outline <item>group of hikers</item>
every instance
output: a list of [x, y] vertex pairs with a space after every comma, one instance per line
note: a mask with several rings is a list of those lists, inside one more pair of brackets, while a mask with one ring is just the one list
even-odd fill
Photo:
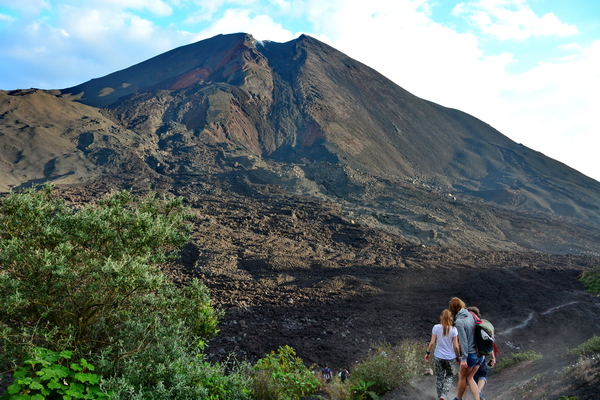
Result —
[[[328, 365], [324, 365], [326, 366], [321, 370], [322, 376], [326, 383], [330, 383], [332, 378], [332, 374], [333, 372], [329, 367]], [[345, 381], [348, 377], [350, 375], [349, 371], [345, 368], [344, 368], [338, 372], [338, 377], [340, 378], [341, 382], [345, 382]]]
[[435, 325], [432, 330], [432, 335], [425, 356], [425, 361], [429, 362], [431, 350], [435, 346], [433, 361], [437, 394], [440, 400], [447, 400], [455, 374], [455, 364], [459, 363], [460, 367], [458, 376], [457, 395], [453, 400], [462, 400], [468, 386], [472, 393], [475, 400], [485, 400], [481, 392], [487, 380], [487, 372], [486, 357], [489, 357], [488, 365], [492, 366], [496, 364], [497, 349], [494, 343], [493, 332], [489, 329], [483, 329], [484, 323], [491, 327], [488, 321], [482, 319], [479, 309], [475, 307], [467, 307], [461, 299], [454, 297], [450, 300], [448, 309], [443, 310], [440, 316], [440, 323]]

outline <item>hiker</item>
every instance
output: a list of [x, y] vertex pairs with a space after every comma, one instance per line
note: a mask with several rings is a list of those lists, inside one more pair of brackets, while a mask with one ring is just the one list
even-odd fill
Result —
[[339, 376], [340, 378], [342, 383], [345, 382], [345, 381], [350, 374], [349, 371], [345, 368], [344, 368], [339, 372]]
[[484, 362], [478, 369], [473, 378], [476, 383], [478, 387], [479, 392], [480, 400], [485, 400], [485, 399], [482, 392], [484, 387], [487, 382], [488, 369], [486, 363]]
[[[487, 382], [488, 369], [488, 365], [492, 368], [496, 363], [496, 355], [494, 350], [490, 355], [490, 361], [486, 364], [487, 359], [485, 357], [483, 362], [475, 374], [473, 378], [477, 385], [479, 390], [480, 400], [485, 400], [482, 391]], [[471, 307], [467, 307], [467, 310], [476, 314], [478, 318], [482, 319], [482, 317], [479, 308], [474, 306], [469, 306]]]
[[331, 381], [331, 370], [328, 366], [327, 363], [324, 368], [322, 370], [322, 376], [324, 380], [328, 383]]
[[[493, 351], [489, 354], [490, 362], [489, 360], [489, 364], [492, 368], [496, 363], [497, 362], [496, 357], [497, 349], [495, 345], [494, 346], [494, 351]], [[473, 312], [478, 318], [483, 320], [479, 308], [474, 306], [470, 306], [466, 308], [469, 312]], [[483, 360], [482, 365], [484, 365], [487, 359], [487, 355]]]
[[440, 316], [440, 323], [435, 325], [432, 330], [431, 339], [427, 348], [425, 357], [425, 361], [429, 363], [431, 350], [435, 344], [434, 360], [433, 365], [436, 378], [436, 389], [439, 400], [447, 400], [450, 389], [452, 384], [452, 380], [455, 374], [454, 365], [455, 361], [460, 353], [457, 330], [453, 325], [453, 318], [451, 313], [448, 309], [444, 309]]
[[469, 387], [475, 400], [480, 400], [478, 387], [473, 378], [479, 367], [483, 361], [483, 357], [479, 357], [476, 350], [474, 334], [475, 330], [475, 318], [467, 311], [465, 303], [457, 297], [453, 297], [449, 303], [449, 309], [454, 318], [454, 322], [458, 332], [458, 336], [461, 352], [460, 357], [456, 360], [460, 362], [460, 367], [457, 394], [454, 400], [461, 400], [466, 391], [467, 384]]

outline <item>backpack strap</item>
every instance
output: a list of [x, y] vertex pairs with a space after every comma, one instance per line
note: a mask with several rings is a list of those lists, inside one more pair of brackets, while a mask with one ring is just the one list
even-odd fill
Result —
[[475, 324], [482, 324], [482, 320], [473, 312], [471, 311], [468, 312], [472, 315], [475, 320]]

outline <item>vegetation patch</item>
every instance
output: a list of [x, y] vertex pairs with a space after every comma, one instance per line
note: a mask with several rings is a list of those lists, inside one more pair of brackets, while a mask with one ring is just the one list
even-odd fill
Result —
[[569, 350], [569, 353], [576, 354], [580, 355], [580, 356], [585, 358], [590, 357], [600, 354], [600, 337], [595, 335], [585, 342], [573, 349]]
[[425, 344], [410, 340], [406, 340], [395, 346], [388, 344], [379, 345], [374, 347], [369, 355], [354, 368], [351, 379], [355, 386], [360, 388], [363, 393], [373, 392], [374, 394], [382, 395], [397, 387], [409, 384], [416, 375], [423, 370], [424, 364], [420, 355], [425, 352]]
[[294, 349], [286, 345], [270, 353], [256, 363], [254, 367], [253, 377], [253, 399], [260, 400], [295, 400], [307, 395], [312, 394], [322, 385], [312, 372], [306, 367], [301, 359], [297, 357]]
[[503, 358], [495, 367], [495, 370], [497, 373], [506, 368], [511, 367], [519, 363], [529, 361], [534, 361], [542, 358], [543, 357], [540, 353], [530, 350], [530, 351], [512, 354], [510, 357]]
[[584, 285], [586, 291], [592, 294], [600, 295], [600, 266], [593, 269], [585, 272], [581, 275], [580, 280]]

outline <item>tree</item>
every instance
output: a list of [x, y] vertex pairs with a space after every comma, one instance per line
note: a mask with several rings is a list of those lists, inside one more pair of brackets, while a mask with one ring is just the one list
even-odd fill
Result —
[[220, 312], [212, 308], [206, 287], [199, 280], [179, 289], [160, 271], [160, 265], [177, 257], [178, 251], [189, 239], [191, 213], [180, 198], [158, 197], [154, 192], [142, 197], [135, 197], [131, 191], [117, 191], [94, 203], [79, 206], [68, 204], [56, 195], [53, 185], [24, 189], [0, 199], [0, 335], [0, 352], [5, 355], [4, 364], [21, 356], [33, 347], [42, 346], [58, 351], [68, 349], [78, 356], [89, 355], [104, 367], [103, 373], [116, 376], [122, 372], [123, 359], [147, 355], [151, 349], [165, 349], [163, 354], [156, 354], [167, 364], [172, 363], [170, 349], [177, 346], [180, 353], [196, 353], [199, 344], [215, 335]]

